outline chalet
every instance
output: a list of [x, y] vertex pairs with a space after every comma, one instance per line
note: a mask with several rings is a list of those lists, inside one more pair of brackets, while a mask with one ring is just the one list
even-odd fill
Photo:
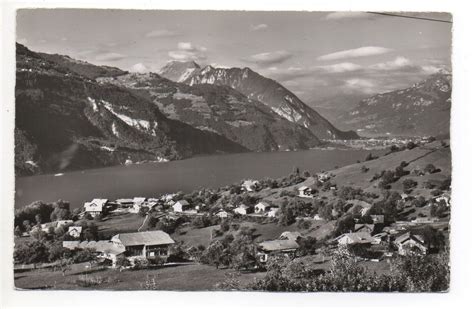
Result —
[[281, 255], [290, 257], [294, 257], [296, 251], [299, 247], [298, 243], [292, 239], [278, 239], [276, 240], [265, 241], [258, 244], [257, 254], [258, 260], [262, 263], [266, 263], [269, 256]]
[[373, 224], [383, 224], [384, 222], [384, 215], [372, 215], [370, 216], [373, 222]]
[[425, 255], [427, 253], [428, 249], [422, 236], [413, 234], [408, 232], [397, 237], [393, 242], [398, 249], [398, 254], [402, 255], [406, 255], [412, 253], [421, 255]]
[[145, 197], [134, 197], [133, 200], [133, 204], [138, 206], [141, 207], [147, 200], [147, 198]]
[[185, 200], [178, 200], [172, 207], [174, 212], [183, 212], [187, 211], [191, 209], [191, 205]]
[[242, 188], [248, 192], [250, 192], [257, 191], [259, 188], [259, 182], [255, 180], [245, 180], [242, 184]]
[[263, 213], [267, 212], [270, 208], [271, 207], [269, 203], [264, 201], [260, 202], [255, 206], [255, 213]]
[[359, 232], [366, 232], [370, 234], [372, 234], [374, 231], [374, 224], [355, 224], [354, 230], [353, 231], [354, 233]]
[[306, 186], [302, 186], [298, 188], [298, 192], [299, 192], [298, 196], [300, 197], [307, 198], [313, 198], [312, 189]]
[[220, 218], [227, 218], [229, 217], [229, 213], [226, 211], [221, 209], [221, 210], [216, 213], [215, 216], [219, 217]]
[[234, 209], [234, 213], [244, 215], [246, 215], [252, 212], [252, 208], [251, 207], [244, 204], [241, 204], [241, 205]]
[[79, 238], [82, 232], [82, 226], [69, 226], [67, 234], [74, 238]]
[[117, 203], [119, 207], [126, 208], [131, 208], [134, 204], [134, 203], [133, 199], [125, 198], [123, 199], [117, 199], [116, 202]]
[[118, 246], [122, 246], [125, 251], [125, 255], [129, 257], [138, 257], [153, 258], [157, 256], [162, 257], [169, 257], [169, 249], [175, 242], [168, 234], [159, 230], [155, 231], [151, 231], [130, 233], [118, 234], [112, 237], [111, 242]]
[[362, 244], [368, 244], [377, 243], [377, 242], [369, 233], [365, 232], [358, 232], [354, 233], [346, 233], [339, 236], [334, 239], [341, 247], [341, 245]]
[[93, 217], [95, 217], [103, 212], [108, 201], [108, 199], [94, 199], [90, 202], [86, 202], [84, 205], [85, 211], [85, 213], [89, 214]]
[[63, 241], [63, 247], [67, 248], [71, 250], [82, 249], [82, 250], [87, 249], [97, 252], [97, 257], [107, 259], [112, 261], [112, 265], [115, 266], [117, 258], [125, 252], [125, 248], [122, 246], [115, 243], [111, 241], [105, 240], [98, 241]]
[[276, 217], [278, 215], [279, 209], [278, 207], [271, 207], [267, 214], [268, 217]]

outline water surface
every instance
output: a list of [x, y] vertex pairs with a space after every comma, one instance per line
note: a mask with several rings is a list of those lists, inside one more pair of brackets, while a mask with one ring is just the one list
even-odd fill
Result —
[[37, 200], [50, 202], [62, 199], [70, 201], [72, 208], [82, 206], [84, 202], [96, 198], [105, 198], [112, 199], [137, 196], [156, 197], [163, 193], [181, 191], [187, 192], [204, 187], [216, 188], [225, 185], [231, 184], [247, 178], [260, 179], [267, 177], [276, 178], [289, 174], [297, 166], [302, 171], [316, 172], [354, 163], [358, 160], [363, 160], [370, 151], [362, 150], [317, 150], [310, 150], [289, 152], [251, 153], [205, 156], [164, 163], [151, 163], [68, 172], [61, 176], [47, 175], [20, 177], [16, 179], [15, 207], [20, 207]]

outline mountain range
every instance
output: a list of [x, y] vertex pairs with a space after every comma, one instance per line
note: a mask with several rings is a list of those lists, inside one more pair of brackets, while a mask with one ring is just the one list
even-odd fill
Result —
[[112, 84], [100, 83], [90, 78], [99, 75], [111, 76], [116, 74], [118, 69], [107, 67], [98, 67], [62, 56], [46, 56], [31, 51], [17, 43], [17, 68], [15, 93], [16, 103], [15, 136], [15, 168], [17, 175], [54, 172], [122, 164], [126, 162], [175, 160], [198, 154], [205, 154], [249, 151], [245, 147], [213, 132], [200, 130], [184, 123], [165, 117], [154, 103], [125, 89]]
[[160, 75], [171, 80], [182, 82], [192, 86], [205, 84], [214, 85], [227, 86], [245, 95], [250, 99], [259, 101], [271, 108], [276, 113], [289, 121], [297, 124], [308, 129], [316, 136], [320, 139], [346, 139], [357, 138], [357, 134], [352, 131], [344, 132], [337, 129], [327, 120], [314, 110], [301, 101], [296, 95], [274, 80], [267, 78], [248, 68], [215, 68], [209, 65], [202, 68], [194, 62], [184, 63], [175, 61], [169, 63], [160, 71]]
[[365, 136], [370, 135], [378, 136], [387, 134], [396, 135], [420, 136], [423, 135], [449, 135], [451, 101], [452, 75], [444, 72], [440, 72], [430, 76], [426, 79], [415, 84], [407, 88], [379, 94], [370, 97], [362, 100], [352, 109], [342, 114], [338, 117], [338, 122], [343, 122], [348, 126], [352, 128], [356, 128], [358, 133]]
[[[199, 154], [306, 149], [323, 144], [321, 138], [340, 138], [344, 134], [276, 82], [265, 78], [247, 68], [238, 71], [245, 75], [249, 75], [262, 86], [262, 95], [242, 93], [244, 84], [238, 89], [222, 83], [191, 82], [189, 79], [202, 69], [195, 63], [170, 63], [161, 70], [162, 75], [151, 73], [141, 74], [128, 72], [109, 66], [98, 66], [63, 55], [33, 52], [21, 44], [17, 44], [15, 153], [15, 166], [17, 175], [55, 172], [113, 165], [129, 162], [177, 160]], [[269, 84], [275, 91], [264, 90]], [[277, 102], [271, 101], [272, 95]], [[282, 92], [287, 98], [282, 99]]]

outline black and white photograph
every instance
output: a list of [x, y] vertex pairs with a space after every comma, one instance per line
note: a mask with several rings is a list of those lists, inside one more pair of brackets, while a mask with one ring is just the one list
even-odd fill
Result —
[[452, 68], [453, 18], [451, 12], [377, 11], [258, 11], [61, 8], [24, 8], [16, 10], [14, 98], [14, 203], [7, 208], [12, 214], [12, 270], [15, 290], [124, 291], [360, 292], [449, 293], [451, 284], [451, 214], [452, 206], [451, 113], [453, 80]]

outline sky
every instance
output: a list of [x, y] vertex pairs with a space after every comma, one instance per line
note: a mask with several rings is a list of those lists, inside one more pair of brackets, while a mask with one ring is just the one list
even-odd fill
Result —
[[[275, 79], [310, 105], [337, 104], [339, 99], [364, 97], [409, 86], [440, 70], [451, 70], [451, 24], [417, 19], [411, 19], [358, 12], [256, 12], [234, 11], [166, 11], [75, 9], [32, 9], [17, 11], [17, 41], [36, 51], [63, 54], [99, 65], [107, 65], [138, 72], [156, 72], [170, 60], [184, 61], [193, 60], [203, 66], [208, 64], [218, 67], [248, 67], [265, 76]], [[404, 15], [450, 20], [451, 15], [440, 13], [399, 13]]]

